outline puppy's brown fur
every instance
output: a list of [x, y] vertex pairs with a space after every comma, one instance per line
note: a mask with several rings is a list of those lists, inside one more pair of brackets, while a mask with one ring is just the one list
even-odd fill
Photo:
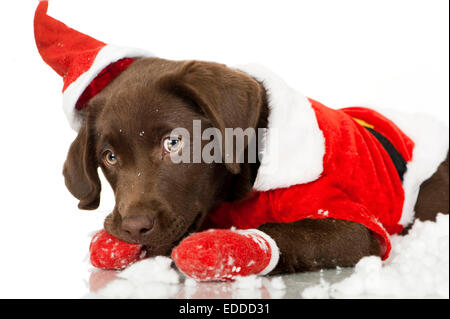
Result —
[[[263, 128], [267, 126], [268, 109], [265, 90], [262, 85], [248, 75], [216, 63], [189, 61], [177, 62], [154, 58], [137, 60], [105, 89], [91, 100], [83, 113], [84, 121], [78, 136], [71, 146], [64, 168], [67, 187], [79, 201], [79, 209], [96, 209], [99, 204], [101, 186], [97, 171], [99, 165], [114, 191], [116, 202], [114, 210], [105, 220], [105, 230], [122, 240], [144, 244], [152, 255], [168, 255], [173, 247], [187, 234], [199, 230], [208, 212], [223, 201], [238, 200], [250, 192], [260, 163], [236, 163], [222, 164], [192, 163], [174, 164], [163, 150], [162, 143], [173, 128], [185, 127], [193, 137], [192, 120], [200, 120], [203, 128], [215, 127], [223, 131], [225, 127]], [[340, 266], [351, 266], [364, 256], [381, 254], [378, 242], [368, 229], [359, 224], [332, 219], [316, 220], [305, 219], [294, 223], [261, 225], [260, 229], [274, 238], [281, 251], [281, 259], [274, 272], [286, 272], [303, 271]], [[416, 209], [420, 212], [420, 218], [429, 219], [434, 218], [436, 210], [448, 212], [448, 158], [436, 174], [423, 186]], [[124, 229], [123, 224], [136, 216], [146, 216], [151, 222], [151, 230], [132, 235]], [[113, 167], [106, 165], [103, 157], [108, 150], [116, 154], [118, 163]], [[436, 189], [443, 189], [443, 193], [436, 193]]]

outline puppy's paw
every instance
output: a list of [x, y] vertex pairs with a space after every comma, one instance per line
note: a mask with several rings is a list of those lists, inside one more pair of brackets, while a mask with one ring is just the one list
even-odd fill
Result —
[[97, 268], [103, 269], [118, 270], [126, 268], [129, 265], [146, 257], [146, 251], [142, 249], [142, 246], [137, 244], [131, 244], [124, 242], [109, 234], [105, 230], [101, 230], [93, 236], [89, 249], [90, 253], [90, 260], [92, 265]]
[[248, 230], [216, 230], [212, 229], [200, 233], [196, 233], [183, 240], [172, 252], [172, 258], [179, 269], [188, 276], [200, 281], [219, 280], [232, 280], [237, 276], [246, 276], [254, 274], [263, 275], [268, 273], [276, 266], [279, 256], [279, 252], [276, 244], [268, 235], [260, 231], [254, 229]]

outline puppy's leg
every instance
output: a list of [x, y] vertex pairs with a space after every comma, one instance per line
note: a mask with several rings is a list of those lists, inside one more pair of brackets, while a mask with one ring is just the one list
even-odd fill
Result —
[[438, 169], [431, 178], [424, 182], [421, 186], [417, 201], [415, 207], [415, 217], [422, 221], [427, 220], [435, 220], [437, 213], [442, 213], [449, 214], [449, 155], [447, 155], [446, 161], [442, 162]]
[[291, 223], [270, 223], [262, 225], [258, 229], [274, 239], [280, 251], [280, 258], [277, 265], [271, 274], [310, 271], [329, 268], [333, 268], [337, 266], [344, 267], [350, 267], [355, 265], [362, 257], [372, 255], [380, 256], [381, 252], [380, 245], [378, 241], [368, 228], [362, 225], [353, 222], [329, 218], [324, 219], [305, 219]]
[[291, 223], [270, 223], [260, 226], [258, 230], [253, 229], [243, 230], [233, 230], [213, 229], [191, 235], [182, 241], [172, 252], [172, 257], [179, 269], [187, 275], [198, 280], [229, 280], [238, 276], [244, 276], [253, 274], [282, 273], [317, 270], [325, 268], [353, 266], [364, 256], [373, 255], [380, 255], [380, 246], [377, 240], [365, 226], [352, 222], [329, 218], [327, 219], [306, 219]]

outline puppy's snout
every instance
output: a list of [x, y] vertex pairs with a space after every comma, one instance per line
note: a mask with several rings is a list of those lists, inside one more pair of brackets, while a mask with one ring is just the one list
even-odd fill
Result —
[[151, 216], [147, 215], [136, 215], [134, 216], [127, 217], [122, 220], [122, 228], [124, 232], [130, 236], [133, 240], [139, 241], [143, 236], [148, 235], [151, 231], [154, 225], [154, 220]]

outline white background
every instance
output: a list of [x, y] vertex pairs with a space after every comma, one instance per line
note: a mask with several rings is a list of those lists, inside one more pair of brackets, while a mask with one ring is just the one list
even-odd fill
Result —
[[[304, 94], [332, 107], [363, 105], [434, 114], [448, 123], [449, 103], [449, 0], [399, 1], [326, 0], [294, 1], [235, 1], [176, 1], [52, 0], [49, 14], [77, 29], [106, 42], [147, 49], [161, 57], [172, 59], [195, 59], [216, 61], [231, 65], [257, 61], [274, 70]], [[75, 200], [65, 188], [61, 170], [69, 146], [76, 135], [69, 127], [62, 110], [61, 79], [40, 58], [34, 44], [32, 22], [37, 0], [7, 1], [0, 10], [1, 60], [0, 96], [0, 297], [78, 298], [86, 293], [87, 266], [83, 261], [88, 251], [89, 233], [102, 227], [103, 219], [114, 205], [112, 192], [105, 183], [100, 209], [93, 212], [79, 211]]]

